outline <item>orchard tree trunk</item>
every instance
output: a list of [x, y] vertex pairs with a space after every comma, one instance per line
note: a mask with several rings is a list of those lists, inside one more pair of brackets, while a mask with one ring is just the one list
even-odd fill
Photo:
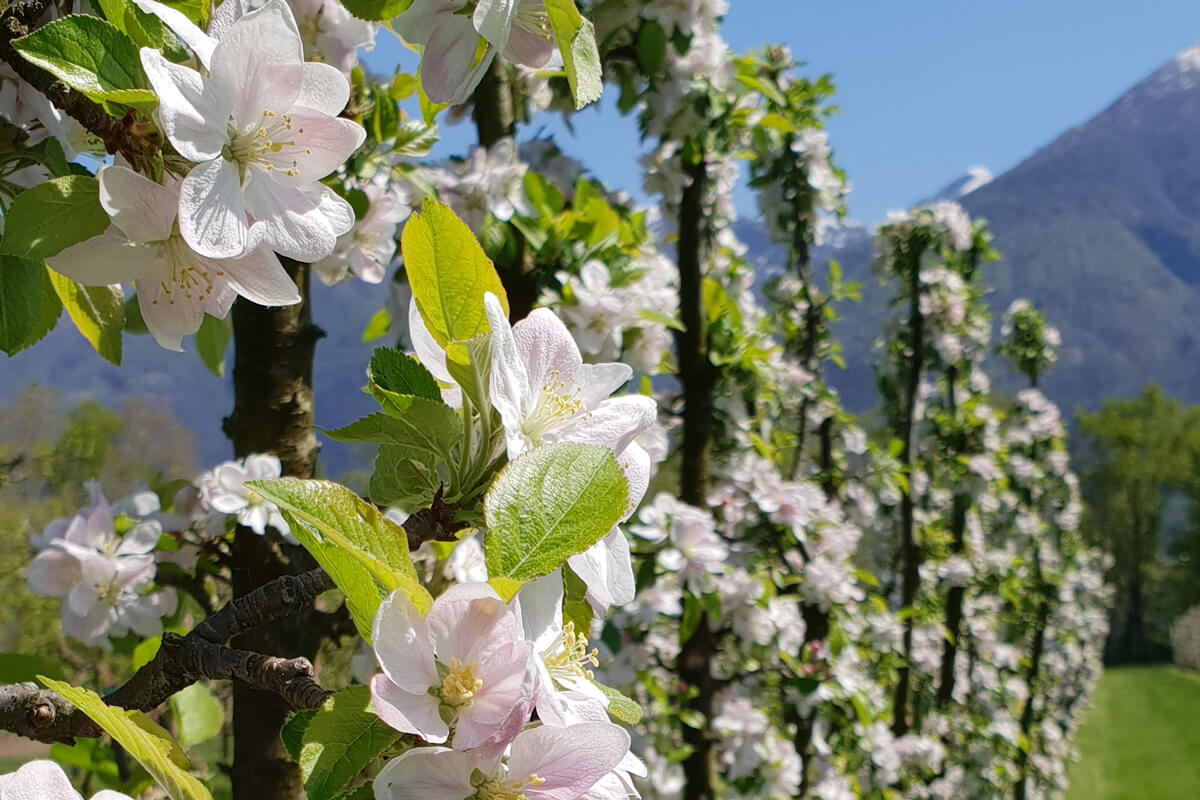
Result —
[[[288, 307], [265, 308], [239, 298], [232, 311], [235, 349], [233, 376], [235, 399], [233, 412], [223, 426], [238, 459], [254, 453], [271, 453], [280, 458], [283, 476], [311, 477], [314, 473], [318, 446], [313, 427], [313, 400], [312, 379], [315, 342], [324, 334], [311, 323], [310, 266], [282, 260], [302, 296], [302, 303]], [[304, 796], [298, 766], [289, 759], [278, 734], [290, 711], [278, 696], [251, 690], [239, 681], [233, 684], [234, 759], [232, 777], [234, 800], [301, 800]], [[261, 536], [240, 525], [235, 536], [231, 566], [234, 597], [241, 596], [284, 574], [297, 574], [313, 568], [316, 564], [302, 548], [281, 543], [275, 535]], [[271, 655], [314, 658], [327, 628], [315, 610], [311, 608], [234, 640], [233, 646]]]

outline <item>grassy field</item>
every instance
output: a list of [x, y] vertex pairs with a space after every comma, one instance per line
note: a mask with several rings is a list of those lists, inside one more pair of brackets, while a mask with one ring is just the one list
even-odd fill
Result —
[[1070, 771], [1071, 787], [1067, 800], [1189, 800], [1200, 797], [1200, 676], [1169, 667], [1157, 666], [1113, 669], [1103, 675], [1077, 741], [1082, 759]]

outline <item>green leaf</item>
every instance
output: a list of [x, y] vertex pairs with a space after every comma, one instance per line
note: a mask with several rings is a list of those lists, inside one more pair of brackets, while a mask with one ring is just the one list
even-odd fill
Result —
[[343, 794], [337, 796], [336, 800], [377, 800], [372, 783], [367, 783], [358, 787]]
[[77, 329], [101, 356], [115, 365], [120, 365], [122, 354], [121, 332], [124, 321], [123, 294], [120, 285], [84, 287], [52, 270], [48, 270], [54, 289]]
[[36, 679], [38, 675], [51, 675], [61, 678], [66, 678], [65, 672], [59, 664], [34, 655], [4, 653], [0, 655], [0, 684], [12, 684], [32, 681]]
[[44, 677], [38, 677], [43, 685], [61, 695], [108, 733], [137, 761], [145, 768], [172, 800], [212, 800], [210, 793], [197, 779], [176, 762], [179, 746], [143, 714], [107, 705], [94, 692]]
[[97, 101], [109, 101], [132, 105], [155, 105], [158, 97], [148, 88], [148, 81], [141, 67], [137, 47], [132, 38], [109, 22], [94, 16], [72, 15], [49, 23], [12, 43], [26, 60], [50, 72], [69, 86]]
[[173, 36], [167, 37], [163, 24], [157, 17], [147, 14], [128, 0], [97, 0], [97, 4], [102, 12], [105, 19], [127, 35], [140, 47], [163, 48], [164, 41], [173, 40]]
[[298, 760], [305, 789], [309, 800], [332, 800], [357, 775], [387, 748], [398, 740], [401, 734], [381, 721], [371, 708], [370, 690], [365, 686], [352, 686], [328, 698], [306, 727]]
[[426, 198], [421, 213], [412, 215], [405, 227], [401, 239], [402, 255], [415, 302], [432, 337], [447, 351], [448, 360], [461, 364], [468, 364], [468, 354], [463, 343], [477, 335], [490, 332], [483, 305], [484, 294], [489, 291], [497, 296], [507, 315], [508, 301], [503, 285], [494, 267], [465, 223], [448, 207]]
[[100, 205], [98, 180], [92, 177], [73, 175], [53, 179], [27, 190], [15, 197], [5, 217], [4, 235], [0, 242], [0, 251], [25, 258], [40, 260], [56, 255], [66, 248], [102, 234], [110, 225], [109, 216]]
[[157, 654], [162, 642], [161, 634], [142, 641], [135, 647], [132, 656], [132, 666], [135, 671], [151, 662]]
[[403, 590], [423, 614], [432, 605], [432, 598], [418, 581], [408, 550], [407, 536], [401, 527], [384, 518], [380, 511], [344, 487], [327, 481], [286, 478], [280, 480], [251, 482], [246, 485], [277, 505], [289, 523], [292, 533], [328, 573], [346, 597], [347, 607], [361, 635], [370, 642], [373, 619], [380, 603], [396, 589]]
[[638, 32], [636, 46], [637, 58], [643, 74], [650, 75], [658, 71], [662, 64], [666, 53], [667, 39], [664, 29], [656, 22], [652, 20], [644, 20]]
[[124, 328], [125, 332], [136, 335], [146, 334], [149, 332], [141, 312], [138, 297], [135, 295], [127, 299], [124, 305]]
[[191, 747], [209, 740], [218, 735], [224, 723], [224, 708], [215, 696], [203, 684], [193, 684], [178, 692], [170, 698], [170, 704], [178, 732], [179, 741], [182, 747]]
[[222, 379], [225, 375], [225, 354], [232, 336], [232, 331], [228, 324], [224, 321], [205, 314], [195, 339], [197, 353], [205, 366], [215, 375]]
[[62, 308], [52, 287], [45, 276], [47, 271], [42, 262], [0, 254], [0, 349], [10, 356], [40, 339], [39, 328], [45, 328], [44, 321], [54, 304], [58, 304], [52, 322], [57, 320]]
[[293, 761], [299, 760], [305, 730], [317, 712], [315, 709], [307, 709], [293, 713], [285, 723], [281, 730], [281, 739], [287, 752]]
[[593, 23], [581, 15], [573, 0], [546, 0], [545, 4], [564, 64], [564, 68], [577, 110], [599, 99], [602, 93], [602, 72]]
[[643, 711], [637, 702], [613, 688], [594, 682], [597, 687], [610, 700], [607, 709], [608, 713], [617, 720], [631, 726], [640, 724], [643, 717]]
[[629, 503], [627, 482], [611, 451], [603, 447], [575, 444], [550, 444], [539, 447], [511, 462], [502, 470], [485, 498], [485, 512], [488, 528], [484, 541], [485, 558], [489, 574], [527, 582], [546, 574], [563, 564], [568, 557], [583, 551], [603, 538], [622, 517]]
[[437, 382], [429, 371], [419, 361], [395, 348], [378, 348], [373, 353], [367, 370], [372, 386], [396, 395], [406, 395], [424, 398], [441, 403], [441, 395]]
[[406, 10], [412, 5], [413, 0], [344, 0], [343, 4], [350, 13], [360, 19], [371, 21], [389, 21], [394, 17]]
[[377, 311], [372, 317], [365, 328], [363, 332], [361, 341], [365, 344], [383, 337], [389, 332], [391, 323], [391, 313], [385, 308]]

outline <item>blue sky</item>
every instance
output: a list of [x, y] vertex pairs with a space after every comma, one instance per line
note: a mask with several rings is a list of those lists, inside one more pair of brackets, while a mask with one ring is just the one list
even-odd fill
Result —
[[[983, 165], [999, 175], [1069, 128], [1088, 119], [1147, 74], [1193, 43], [1200, 42], [1200, 4], [1192, 0], [930, 0], [920, 3], [869, 0], [731, 0], [723, 34], [736, 52], [774, 40], [787, 44], [808, 75], [833, 74], [841, 113], [828, 124], [836, 161], [846, 170], [853, 187], [849, 202], [851, 216], [869, 222], [937, 190], [975, 165]], [[565, 151], [579, 158], [611, 186], [638, 193], [636, 125], [616, 112], [613, 98], [574, 118], [575, 135], [547, 117], [546, 130], [554, 133]], [[470, 123], [446, 129], [438, 154], [460, 152], [474, 140]], [[374, 67], [395, 62], [399, 49], [392, 39], [368, 59]], [[739, 201], [744, 213], [753, 213], [749, 202]]]

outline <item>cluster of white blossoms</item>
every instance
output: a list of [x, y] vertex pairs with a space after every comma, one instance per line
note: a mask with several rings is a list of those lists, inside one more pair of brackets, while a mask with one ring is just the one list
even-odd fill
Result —
[[[0, 775], [0, 800], [84, 800], [83, 796], [75, 790], [62, 768], [52, 761], [37, 760], [26, 763], [13, 773]], [[133, 800], [127, 795], [108, 789], [100, 791], [92, 796], [90, 800]]]
[[136, 521], [125, 519], [127, 529], [119, 533], [113, 509], [95, 484], [89, 484], [91, 504], [70, 517], [52, 521], [30, 542], [38, 553], [27, 572], [27, 586], [33, 594], [62, 598], [62, 627], [64, 632], [87, 645], [111, 649], [110, 638], [119, 638], [131, 631], [144, 638], [162, 633], [161, 617], [175, 613], [178, 597], [173, 589], [147, 593], [156, 573], [155, 551], [162, 533], [162, 526], [152, 518]]
[[366, 283], [377, 284], [382, 282], [396, 253], [396, 235], [401, 223], [407, 219], [411, 211], [406, 193], [396, 185], [385, 188], [374, 183], [368, 183], [362, 189], [369, 203], [366, 213], [356, 221], [352, 229], [338, 238], [334, 251], [325, 258], [313, 263], [312, 268], [321, 281], [327, 285], [336, 285], [352, 275]]
[[284, 0], [272, 0], [251, 12], [232, 0], [220, 5], [206, 34], [173, 9], [145, 0], [142, 5], [159, 14], [194, 54], [194, 67], [168, 61], [158, 49], [142, 48], [140, 60], [159, 101], [155, 116], [172, 147], [188, 163], [160, 185], [118, 163], [100, 170], [100, 201], [113, 223], [102, 236], [70, 247], [48, 261], [54, 269], [86, 285], [134, 282], [146, 326], [163, 347], [180, 350], [182, 337], [198, 330], [205, 313], [224, 318], [237, 295], [268, 307], [299, 302], [299, 292], [275, 254], [306, 262], [318, 261], [333, 253], [338, 237], [351, 231], [356, 218], [350, 204], [319, 181], [341, 166], [364, 141], [365, 131], [355, 122], [338, 117], [349, 99], [349, 80], [333, 65], [304, 61], [304, 48], [295, 17]]
[[267, 527], [275, 528], [288, 542], [295, 543], [288, 526], [275, 505], [245, 486], [246, 482], [278, 479], [282, 474], [281, 463], [276, 456], [268, 454], [252, 454], [243, 460], [226, 462], [200, 475], [193, 483], [193, 488], [181, 490], [181, 495], [193, 501], [183, 503], [191, 510], [192, 518], [202, 523], [200, 527], [207, 528], [207, 521], [213, 514], [234, 516], [239, 524], [249, 528], [259, 535], [265, 534]]

